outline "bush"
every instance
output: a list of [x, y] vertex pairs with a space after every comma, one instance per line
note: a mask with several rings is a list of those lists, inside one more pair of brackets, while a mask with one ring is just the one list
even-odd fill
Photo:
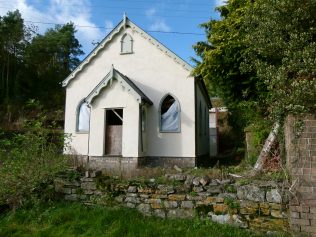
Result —
[[245, 129], [245, 132], [248, 133], [247, 146], [247, 153], [246, 162], [252, 166], [255, 164], [266, 140], [268, 136], [271, 129], [271, 127], [269, 121], [258, 120], [257, 123], [252, 124]]
[[[43, 128], [44, 116], [41, 116], [33, 122], [28, 122], [25, 126], [26, 132], [13, 135], [11, 138], [7, 138], [1, 139], [0, 148], [0, 178], [1, 182], [0, 189], [0, 205], [8, 205], [12, 208], [16, 208], [27, 201], [38, 199], [40, 194], [46, 193], [42, 190], [47, 188], [47, 184], [51, 182], [56, 173], [65, 168], [66, 161], [62, 153], [62, 149], [61, 145], [63, 140], [61, 135], [52, 135], [49, 129]], [[43, 195], [42, 197], [49, 197], [49, 195]], [[1, 136], [5, 136], [3, 132]], [[55, 143], [51, 141], [55, 139]]]

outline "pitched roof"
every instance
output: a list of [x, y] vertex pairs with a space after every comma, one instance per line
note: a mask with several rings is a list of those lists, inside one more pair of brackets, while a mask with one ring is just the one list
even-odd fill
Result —
[[123, 20], [120, 22], [118, 24], [100, 43], [81, 63], [62, 83], [63, 87], [67, 86], [70, 81], [75, 78], [76, 75], [85, 68], [85, 67], [112, 39], [113, 37], [121, 31], [121, 29], [126, 27], [127, 26], [132, 28], [132, 30], [138, 33], [144, 38], [151, 42], [158, 49], [163, 53], [172, 58], [176, 62], [188, 71], [190, 71], [193, 69], [191, 65], [181, 58], [161, 43], [139, 27], [129, 19], [125, 16], [124, 16]]
[[102, 90], [104, 88], [114, 79], [118, 80], [118, 81], [122, 86], [126, 87], [128, 92], [135, 96], [137, 101], [140, 103], [146, 103], [150, 105], [152, 105], [153, 104], [151, 100], [135, 85], [131, 79], [117, 70], [112, 66], [112, 69], [90, 93], [85, 99], [85, 101], [89, 104], [91, 104], [94, 98], [98, 96]]

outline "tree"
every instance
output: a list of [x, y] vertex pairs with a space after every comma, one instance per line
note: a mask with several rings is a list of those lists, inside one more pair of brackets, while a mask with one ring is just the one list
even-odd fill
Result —
[[57, 26], [53, 29], [48, 29], [44, 35], [36, 35], [29, 46], [27, 47], [25, 60], [31, 71], [36, 78], [36, 80], [32, 80], [32, 84], [34, 95], [50, 107], [55, 107], [62, 106], [64, 99], [62, 91], [60, 87], [60, 83], [80, 62], [78, 58], [79, 55], [83, 54], [80, 43], [75, 37], [75, 29], [73, 23], [69, 23], [62, 26]]
[[280, 120], [290, 113], [294, 113], [315, 112], [316, 110], [316, 46], [316, 0], [303, 1], [297, 0], [256, 0], [248, 9], [245, 16], [245, 22], [246, 36], [244, 42], [250, 47], [245, 55], [246, 62], [243, 67], [244, 71], [255, 71], [259, 79], [267, 85], [268, 90], [267, 101], [270, 113], [275, 120]]
[[201, 26], [205, 28], [208, 41], [206, 42], [198, 42], [194, 47], [197, 54], [203, 60], [198, 63], [194, 73], [197, 75], [201, 75], [210, 85], [212, 93], [221, 97], [229, 104], [237, 101], [253, 99], [257, 97], [256, 82], [252, 74], [244, 73], [240, 72], [240, 64], [244, 61], [243, 57], [243, 53], [247, 48], [243, 41], [245, 33], [242, 26], [244, 19], [244, 14], [248, 4], [248, 0], [235, 0], [231, 1], [228, 1], [227, 5], [217, 8], [221, 16], [221, 20], [212, 20], [201, 25]]
[[198, 42], [194, 47], [196, 54], [200, 57], [201, 61], [196, 60], [197, 64], [194, 75], [202, 77], [208, 86], [211, 95], [221, 97], [229, 109], [231, 113], [230, 119], [233, 126], [240, 136], [243, 134], [243, 128], [252, 122], [257, 120], [262, 117], [265, 112], [264, 96], [267, 89], [265, 84], [256, 77], [256, 73], [250, 70], [244, 71], [239, 70], [245, 62], [244, 54], [247, 52], [249, 45], [243, 40], [246, 34], [245, 25], [245, 14], [251, 5], [251, 0], [229, 0], [226, 5], [217, 8], [221, 17], [219, 20], [211, 20], [200, 25], [206, 30], [207, 42]]
[[16, 76], [23, 57], [23, 50], [25, 46], [25, 30], [23, 20], [20, 13], [17, 10], [13, 12], [8, 12], [6, 16], [0, 18], [0, 54], [1, 76], [1, 85], [0, 83], [1, 98], [6, 101], [10, 100], [14, 93], [14, 88], [16, 84]]
[[45, 109], [62, 109], [64, 102], [64, 92], [59, 84], [80, 62], [79, 57], [82, 53], [81, 46], [75, 35], [76, 30], [72, 22], [65, 25], [49, 29], [43, 35], [36, 33], [34, 26], [26, 27], [20, 13], [17, 10], [13, 12], [9, 12], [4, 16], [0, 16], [0, 116], [1, 120], [11, 124], [13, 120], [20, 116], [23, 107], [29, 99], [36, 99], [43, 105]]

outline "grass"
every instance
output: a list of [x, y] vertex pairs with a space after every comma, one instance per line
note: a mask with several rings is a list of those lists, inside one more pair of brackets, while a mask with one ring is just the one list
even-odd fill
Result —
[[35, 237], [82, 236], [107, 236], [116, 237], [148, 236], [152, 237], [157, 236], [179, 236], [183, 237], [188, 236], [206, 236], [227, 237], [232, 236], [236, 237], [261, 236], [252, 232], [245, 230], [225, 225], [216, 224], [209, 221], [172, 219], [161, 219], [153, 217], [146, 217], [134, 210], [122, 208], [116, 209], [97, 206], [88, 206], [78, 203], [52, 203], [54, 204], [34, 207], [30, 209], [20, 209], [15, 212], [11, 212], [0, 215], [0, 237], [12, 236], [25, 237], [30, 236]]

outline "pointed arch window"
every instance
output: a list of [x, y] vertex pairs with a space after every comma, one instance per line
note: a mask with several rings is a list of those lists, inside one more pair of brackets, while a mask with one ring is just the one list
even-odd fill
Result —
[[163, 132], [180, 132], [180, 120], [181, 116], [180, 105], [178, 101], [173, 96], [169, 95], [166, 95], [162, 100], [160, 104], [160, 131]]
[[123, 35], [121, 39], [121, 54], [126, 54], [133, 53], [133, 40], [129, 33], [128, 35], [127, 33]]
[[89, 132], [90, 122], [90, 108], [86, 102], [84, 101], [79, 104], [77, 112], [77, 132], [80, 132], [85, 133]]

